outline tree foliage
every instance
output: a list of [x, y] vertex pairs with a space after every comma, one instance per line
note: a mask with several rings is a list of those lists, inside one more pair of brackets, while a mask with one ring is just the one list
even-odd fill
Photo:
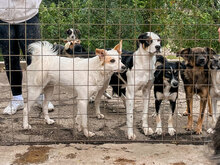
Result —
[[119, 40], [123, 39], [123, 49], [132, 51], [135, 50], [135, 40], [140, 33], [148, 31], [159, 33], [164, 42], [164, 46], [168, 47], [173, 51], [188, 47], [204, 46], [213, 48], [218, 51], [220, 51], [220, 45], [217, 41], [218, 36], [217, 31], [220, 21], [220, 5], [217, 0], [162, 0], [158, 1], [152, 0], [74, 0], [62, 0], [56, 1], [48, 0], [44, 0], [40, 9], [40, 17], [42, 25], [42, 33], [43, 39], [62, 43], [62, 39], [66, 37], [65, 33], [68, 28], [73, 27], [80, 29], [82, 35], [81, 39], [84, 46], [88, 51], [93, 51], [97, 48], [112, 48]]

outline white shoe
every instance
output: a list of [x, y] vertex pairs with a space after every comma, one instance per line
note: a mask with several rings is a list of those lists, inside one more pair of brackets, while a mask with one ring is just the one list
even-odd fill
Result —
[[3, 114], [12, 115], [16, 113], [18, 109], [19, 110], [20, 110], [24, 108], [24, 104], [23, 100], [12, 100], [7, 107], [3, 110]]
[[[36, 102], [37, 106], [41, 108], [43, 107], [43, 105], [44, 95], [41, 94], [38, 98]], [[54, 106], [50, 101], [48, 104], [48, 111], [50, 112], [54, 110]]]

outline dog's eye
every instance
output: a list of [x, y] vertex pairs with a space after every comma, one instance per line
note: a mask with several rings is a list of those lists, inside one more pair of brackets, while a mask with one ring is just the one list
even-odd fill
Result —
[[110, 62], [113, 63], [115, 62], [115, 59], [111, 59]]

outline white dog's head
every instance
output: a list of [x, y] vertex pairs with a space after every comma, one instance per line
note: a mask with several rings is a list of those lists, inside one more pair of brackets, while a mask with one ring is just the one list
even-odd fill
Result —
[[162, 45], [160, 37], [156, 34], [152, 32], [145, 32], [147, 33], [143, 33], [138, 37], [137, 46], [138, 48], [142, 48], [146, 51], [151, 54], [158, 53], [162, 52], [161, 51], [161, 47]]
[[122, 46], [122, 39], [114, 48], [110, 50], [100, 49], [96, 49], [96, 55], [98, 55], [100, 60], [101, 60], [102, 64], [103, 66], [104, 64], [104, 69], [108, 71], [121, 72], [125, 71], [126, 69], [125, 65], [121, 62]]

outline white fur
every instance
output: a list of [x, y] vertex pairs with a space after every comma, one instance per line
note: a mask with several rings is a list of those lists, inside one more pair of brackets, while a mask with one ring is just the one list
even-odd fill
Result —
[[[57, 56], [57, 52], [54, 52], [53, 45], [48, 42], [44, 41], [45, 42], [37, 42], [30, 45], [29, 48], [33, 55], [33, 62], [27, 69], [28, 98], [28, 103], [25, 107], [23, 113], [23, 125], [24, 129], [32, 129], [28, 122], [28, 113], [31, 107], [35, 101], [42, 91], [44, 91], [45, 97], [43, 109], [45, 119], [48, 124], [52, 124], [55, 122], [49, 118], [47, 105], [52, 96], [54, 87], [56, 85], [61, 85], [70, 88], [70, 91], [73, 91], [77, 93], [77, 112], [76, 121], [77, 127], [79, 131], [83, 130], [85, 136], [88, 137], [94, 136], [94, 133], [88, 131], [87, 126], [87, 107], [89, 98], [93, 95], [96, 95], [95, 106], [96, 110], [96, 114], [98, 118], [102, 118], [105, 116], [100, 113], [99, 105], [101, 96], [107, 87], [110, 79], [114, 71], [120, 70], [123, 65], [119, 59], [119, 53], [115, 49], [109, 50], [110, 51], [105, 50], [105, 57], [109, 56], [113, 59], [115, 59], [115, 63], [110, 63], [104, 62], [104, 58], [100, 58], [100, 56], [95, 57], [86, 59], [74, 58], [69, 58], [61, 57]], [[120, 42], [120, 51], [122, 48], [122, 42]]]
[[152, 86], [154, 77], [153, 74], [155, 70], [155, 66], [156, 58], [155, 56], [156, 50], [155, 46], [159, 45], [160, 47], [160, 37], [156, 34], [152, 32], [148, 32], [148, 34], [153, 40], [149, 47], [145, 48], [144, 49], [142, 44], [140, 44], [138, 49], [133, 55], [133, 68], [126, 73], [127, 77], [126, 98], [126, 107], [127, 119], [128, 135], [128, 139], [135, 140], [136, 136], [133, 131], [133, 118], [134, 100], [135, 94], [138, 90], [142, 90], [144, 106], [142, 120], [142, 127], [145, 135], [148, 135], [153, 134], [153, 130], [148, 126], [148, 108], [150, 95], [150, 91]]
[[212, 117], [212, 124], [211, 128], [210, 128], [206, 131], [209, 133], [214, 133], [214, 128], [216, 124], [217, 114], [217, 101], [219, 101], [220, 99], [220, 70], [211, 70], [212, 84], [212, 86], [210, 90], [210, 95], [212, 102], [212, 108], [213, 112]]

